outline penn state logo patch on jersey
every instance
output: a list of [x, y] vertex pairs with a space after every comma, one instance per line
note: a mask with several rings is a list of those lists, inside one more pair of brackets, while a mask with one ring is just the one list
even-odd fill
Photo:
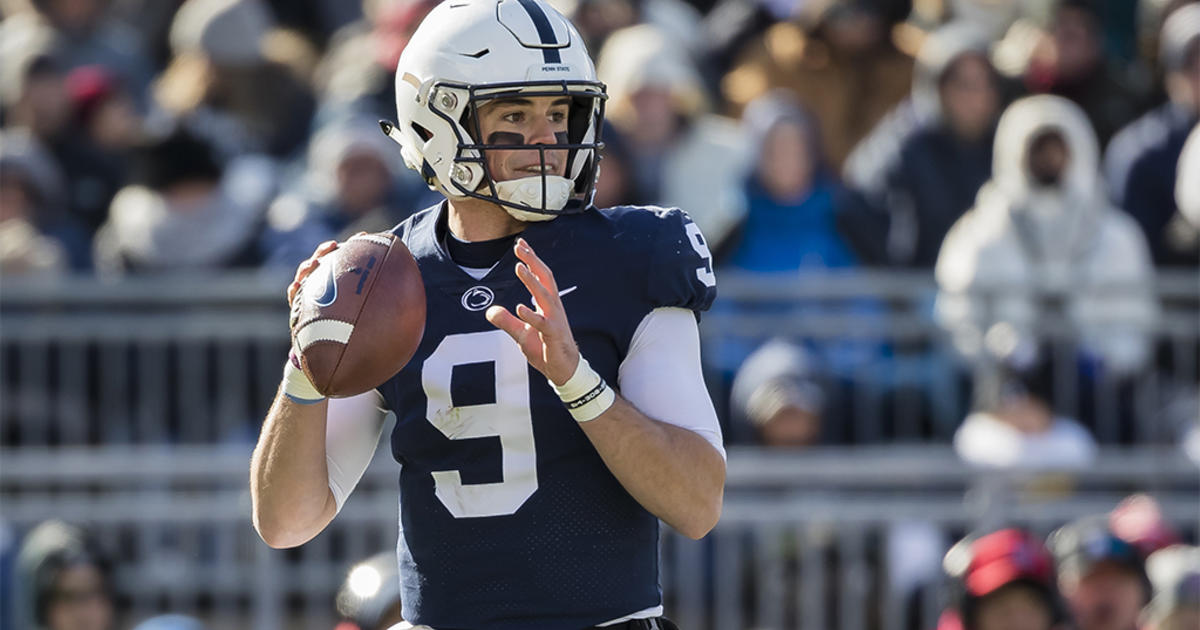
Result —
[[464, 292], [461, 301], [463, 307], [470, 311], [480, 311], [485, 309], [494, 303], [494, 294], [492, 290], [485, 286], [480, 285], [471, 288]]

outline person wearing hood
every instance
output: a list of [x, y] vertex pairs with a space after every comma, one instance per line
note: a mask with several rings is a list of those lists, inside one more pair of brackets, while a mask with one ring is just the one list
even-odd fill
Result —
[[[1178, 214], [1174, 196], [1177, 166], [1185, 140], [1200, 119], [1200, 4], [1190, 4], [1177, 9], [1165, 21], [1161, 32], [1159, 58], [1164, 70], [1164, 81], [1168, 101], [1130, 124], [1114, 137], [1105, 154], [1105, 171], [1112, 201], [1133, 216], [1145, 234], [1157, 266], [1200, 266], [1200, 250], [1195, 241], [1195, 229], [1187, 229], [1186, 219]], [[1200, 180], [1200, 174], [1193, 169], [1192, 179]]]
[[969, 23], [953, 23], [939, 29], [925, 41], [918, 56], [912, 96], [903, 108], [911, 110], [906, 117], [899, 110], [888, 117], [903, 116], [908, 124], [896, 133], [878, 135], [874, 132], [852, 152], [845, 169], [848, 190], [841, 222], [855, 245], [869, 260], [931, 269], [949, 227], [972, 205], [978, 191], [990, 175], [992, 140], [1002, 101], [997, 74], [988, 58], [987, 40]]
[[59, 521], [45, 521], [27, 534], [18, 552], [15, 565], [12, 604], [15, 627], [25, 630], [113, 630], [115, 616], [107, 564], [81, 529]]
[[824, 164], [817, 122], [787, 92], [768, 93], [751, 104], [743, 114], [743, 128], [756, 150], [754, 169], [742, 184], [746, 214], [730, 243], [730, 253], [725, 263], [731, 268], [762, 273], [838, 268], [857, 266], [856, 258], [837, 228], [835, 200], [839, 187]]
[[94, 244], [96, 269], [102, 273], [118, 274], [198, 270], [252, 266], [258, 263], [256, 243], [268, 192], [262, 182], [272, 179], [248, 167], [222, 169], [210, 144], [182, 129], [177, 129], [168, 136], [138, 149], [133, 159], [131, 183], [119, 191], [112, 201], [108, 219], [97, 232]]
[[293, 269], [321, 243], [328, 240], [344, 240], [358, 231], [376, 232], [389, 229], [408, 215], [406, 211], [430, 205], [417, 198], [431, 194], [412, 172], [402, 168], [377, 124], [363, 120], [352, 120], [340, 123], [332, 123], [317, 133], [309, 145], [306, 174], [294, 192], [285, 192], [272, 203], [267, 214], [267, 224], [260, 239], [264, 261], [267, 266]]
[[643, 24], [619, 30], [610, 36], [598, 56], [597, 71], [600, 80], [607, 84], [609, 94], [606, 115], [627, 142], [637, 199], [685, 208], [706, 237], [710, 251], [719, 252], [744, 213], [738, 190], [750, 161], [748, 147], [735, 121], [711, 114], [701, 79], [690, 57], [662, 31], [651, 25]]
[[1005, 111], [998, 125], [993, 157], [993, 176], [980, 191], [975, 206], [954, 224], [941, 247], [934, 272], [939, 287], [934, 316], [951, 335], [956, 348], [971, 361], [984, 359], [984, 339], [998, 323], [1012, 328], [1015, 340], [1039, 342], [1049, 326], [1067, 324], [1074, 333], [1084, 361], [1110, 376], [1123, 377], [1136, 373], [1151, 355], [1151, 333], [1159, 314], [1154, 287], [1154, 272], [1143, 235], [1131, 218], [1106, 203], [1097, 169], [1098, 149], [1095, 135], [1080, 107], [1060, 97], [1041, 95], [1018, 100]]

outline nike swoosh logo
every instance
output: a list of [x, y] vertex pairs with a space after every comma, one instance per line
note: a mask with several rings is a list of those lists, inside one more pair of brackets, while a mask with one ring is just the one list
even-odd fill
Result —
[[331, 269], [325, 272], [326, 280], [326, 286], [323, 294], [318, 298], [314, 300], [315, 304], [322, 307], [328, 307], [337, 299], [337, 286]]
[[566, 295], [576, 290], [578, 287], [576, 284], [566, 289], [559, 291], [558, 295], [561, 297]]

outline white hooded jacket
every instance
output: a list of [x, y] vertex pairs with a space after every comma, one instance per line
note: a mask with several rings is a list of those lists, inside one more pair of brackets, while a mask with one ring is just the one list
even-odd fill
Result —
[[[1044, 95], [1022, 99], [1010, 106], [999, 121], [993, 155], [993, 176], [980, 192], [974, 207], [955, 224], [941, 246], [935, 270], [940, 289], [934, 314], [952, 335], [957, 348], [970, 359], [981, 355], [986, 334], [995, 324], [1007, 323], [1026, 339], [1046, 336], [1045, 323], [1050, 315], [1038, 292], [1055, 298], [1081, 347], [1116, 374], [1129, 374], [1140, 368], [1150, 355], [1152, 331], [1158, 317], [1153, 271], [1144, 237], [1133, 220], [1107, 203], [1098, 172], [1098, 140], [1084, 113], [1074, 104], [1059, 97]], [[1052, 188], [1035, 185], [1027, 164], [1032, 141], [1044, 131], [1059, 131], [1069, 151], [1069, 160], [1058, 186]]]

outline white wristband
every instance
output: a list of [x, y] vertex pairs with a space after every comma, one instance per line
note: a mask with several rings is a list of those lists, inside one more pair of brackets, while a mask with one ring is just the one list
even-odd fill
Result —
[[561, 386], [550, 383], [573, 417], [580, 423], [586, 422], [594, 419], [609, 409], [615, 401], [615, 393], [581, 355], [575, 372], [571, 378]]
[[290, 355], [285, 365], [283, 377], [283, 393], [292, 401], [301, 404], [313, 404], [323, 401], [326, 397], [318, 391], [304, 372], [293, 361]]

